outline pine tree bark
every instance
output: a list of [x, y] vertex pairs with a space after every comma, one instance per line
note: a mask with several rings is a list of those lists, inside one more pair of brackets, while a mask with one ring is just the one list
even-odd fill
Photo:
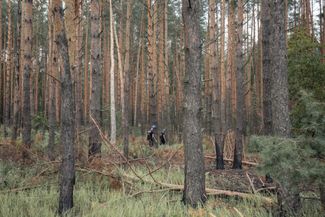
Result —
[[110, 100], [111, 108], [110, 112], [111, 120], [111, 143], [114, 144], [116, 143], [116, 125], [115, 100], [115, 77], [114, 70], [115, 66], [114, 55], [114, 29], [113, 25], [115, 25], [114, 22], [112, 6], [112, 1], [110, 0], [110, 10], [109, 8], [110, 14], [110, 53], [111, 57], [110, 79]]
[[185, 61], [184, 98], [184, 120], [183, 127], [184, 142], [185, 164], [185, 174], [183, 200], [185, 203], [195, 207], [205, 202], [207, 198], [205, 191], [205, 178], [204, 157], [202, 144], [201, 121], [201, 77], [200, 66], [202, 54], [201, 55], [202, 50], [199, 20], [200, 0], [182, 0], [182, 12], [184, 24], [185, 42]]
[[84, 121], [85, 125], [87, 125], [89, 121], [89, 97], [90, 99], [89, 90], [89, 64], [88, 55], [89, 57], [88, 50], [88, 44], [89, 32], [89, 28], [88, 17], [86, 24], [86, 32], [85, 43], [85, 47], [84, 70]]
[[263, 87], [263, 133], [266, 135], [272, 135], [272, 109], [271, 88], [271, 62], [272, 64], [271, 55], [271, 43], [273, 40], [272, 24], [271, 15], [271, 10], [272, 10], [270, 1], [262, 1], [261, 6], [261, 14], [262, 36], [262, 65]]
[[23, 143], [26, 148], [30, 148], [31, 144], [31, 117], [30, 94], [30, 79], [32, 67], [32, 29], [33, 27], [32, 22], [32, 18], [33, 0], [28, 1], [22, 1], [22, 32], [21, 45], [23, 53], [22, 63], [23, 69], [23, 93], [24, 97], [23, 106], [23, 119], [22, 117], [23, 123]]
[[[145, 90], [142, 86], [141, 81], [142, 83], [142, 74], [140, 69], [141, 57], [142, 52], [143, 48], [143, 35], [142, 37], [144, 30], [144, 22], [141, 22], [141, 25], [139, 35], [139, 45], [137, 53], [136, 73], [135, 90], [135, 94], [134, 113], [134, 120], [133, 125], [136, 126], [137, 126], [138, 120], [138, 115], [139, 107], [141, 108], [141, 93], [144, 92], [145, 92]], [[142, 11], [141, 14], [141, 21], [145, 20], [144, 19], [144, 11]], [[141, 110], [141, 114], [143, 114], [143, 111]], [[139, 95], [139, 90], [141, 90], [140, 94]], [[140, 107], [139, 105], [140, 103]]]
[[244, 65], [243, 61], [244, 61], [242, 37], [243, 25], [243, 5], [242, 0], [238, 0], [237, 5], [238, 3], [238, 10], [236, 26], [237, 30], [236, 39], [236, 89], [237, 96], [236, 97], [237, 104], [236, 115], [236, 129], [234, 157], [233, 168], [236, 169], [242, 169], [243, 142], [244, 130], [245, 105], [244, 86]]
[[165, 37], [164, 30], [164, 4], [165, 6], [164, 0], [160, 1], [157, 5], [158, 8], [156, 13], [160, 15], [156, 21], [158, 28], [158, 63], [157, 78], [158, 76], [157, 83], [157, 97], [158, 95], [157, 104], [157, 119], [160, 124], [163, 125], [164, 117], [165, 119], [164, 112], [164, 94], [165, 88], [164, 90], [165, 85], [164, 82], [165, 64], [164, 60], [165, 56], [164, 51], [164, 35]]
[[127, 8], [125, 32], [125, 43], [124, 74], [124, 82], [122, 81], [124, 84], [124, 89], [122, 90], [124, 93], [124, 113], [122, 118], [123, 134], [123, 147], [124, 155], [127, 159], [128, 158], [129, 148], [129, 121], [130, 105], [129, 103], [130, 81], [130, 34], [131, 28], [130, 28], [132, 12], [132, 8], [133, 2], [132, 0], [128, 0], [127, 4]]
[[54, 160], [55, 158], [54, 152], [55, 144], [56, 117], [56, 82], [55, 78], [58, 73], [58, 53], [57, 55], [58, 50], [57, 46], [55, 42], [54, 30], [58, 31], [59, 25], [58, 27], [58, 22], [53, 22], [59, 20], [58, 16], [60, 16], [55, 8], [60, 8], [62, 2], [55, 0], [51, 0], [49, 3], [49, 11], [53, 11], [55, 13], [49, 13], [49, 30], [50, 28], [49, 35], [49, 70], [48, 72], [50, 76], [48, 80], [49, 94], [48, 117], [49, 131], [48, 152], [48, 156], [50, 160]]
[[274, 39], [272, 45], [272, 60], [271, 87], [272, 111], [272, 119], [273, 133], [278, 136], [289, 137], [290, 135], [290, 125], [289, 112], [288, 79], [287, 56], [286, 38], [285, 19], [286, 11], [285, 0], [279, 0], [274, 3], [273, 16], [273, 25]]
[[152, 19], [151, 4], [151, 0], [147, 0], [147, 4], [148, 24], [148, 31], [147, 29], [148, 35], [148, 47], [147, 45], [148, 53], [148, 62], [147, 66], [149, 87], [149, 100], [149, 120], [150, 124], [156, 124], [157, 120], [157, 109], [156, 105], [157, 99], [155, 89], [155, 73], [156, 75], [155, 68], [156, 59], [155, 52], [155, 42], [154, 38], [155, 34], [153, 33], [154, 31]]
[[62, 108], [60, 109], [63, 111], [61, 117], [61, 142], [63, 147], [62, 154], [62, 162], [60, 170], [60, 187], [59, 200], [58, 213], [61, 215], [65, 213], [73, 207], [73, 193], [75, 181], [75, 161], [74, 157], [75, 129], [75, 111], [75, 107], [73, 95], [73, 90], [72, 75], [70, 70], [69, 53], [68, 41], [66, 36], [64, 22], [62, 3], [60, 0], [53, 0], [54, 4], [53, 10], [55, 26], [55, 39], [61, 58], [63, 61], [63, 71], [61, 87], [62, 94], [61, 103]]
[[16, 24], [17, 32], [15, 40], [16, 47], [15, 58], [14, 82], [15, 93], [14, 96], [14, 109], [13, 120], [12, 141], [14, 141], [17, 139], [19, 126], [20, 125], [19, 121], [20, 113], [20, 66], [20, 43], [21, 37], [20, 39], [21, 29], [21, 1], [18, 1], [18, 5], [17, 12], [16, 17], [17, 15], [17, 22]]
[[[4, 115], [3, 111], [4, 107], [4, 83], [5, 77], [4, 79], [3, 62], [4, 62], [3, 57], [4, 56], [0, 55], [0, 123], [3, 124]], [[0, 4], [0, 52], [2, 55], [3, 49], [3, 37], [2, 32], [3, 34], [2, 15], [2, 4]]]
[[226, 105], [226, 89], [225, 68], [225, 53], [224, 49], [225, 41], [225, 0], [221, 0], [221, 39], [220, 44], [221, 42], [220, 53], [220, 78], [219, 76], [220, 82], [220, 133], [219, 138], [220, 136], [220, 142], [216, 142], [216, 168], [219, 169], [224, 169], [224, 162], [223, 157], [224, 149], [226, 122], [226, 111], [225, 113]]
[[5, 91], [4, 100], [4, 137], [6, 137], [8, 133], [7, 132], [7, 128], [11, 127], [10, 126], [10, 115], [11, 95], [11, 86], [12, 66], [12, 55], [13, 51], [12, 34], [12, 16], [11, 12], [12, 10], [11, 1], [7, 1], [7, 14], [8, 20], [7, 41], [7, 59], [6, 63], [5, 80], [4, 87]]
[[236, 45], [235, 18], [236, 20], [235, 10], [236, 4], [235, 0], [231, 0], [229, 3], [228, 29], [228, 42], [227, 40], [228, 48], [228, 55], [226, 77], [226, 95], [225, 100], [226, 106], [225, 110], [226, 116], [225, 115], [226, 121], [226, 127], [225, 134], [227, 134], [229, 130], [233, 129], [234, 127], [234, 117], [236, 113], [236, 67], [235, 63], [236, 53], [237, 52], [235, 47]]
[[[101, 58], [100, 27], [100, 15], [99, 0], [91, 0], [90, 5], [90, 10], [91, 32], [91, 66], [92, 82], [91, 86], [90, 107], [90, 114], [99, 125], [101, 123], [100, 116], [100, 105], [101, 99], [100, 95], [101, 91], [101, 74], [100, 65]], [[93, 157], [96, 155], [100, 155], [101, 151], [101, 142], [99, 132], [94, 123], [91, 123], [91, 128], [89, 138], [89, 149], [88, 153], [89, 157]]]

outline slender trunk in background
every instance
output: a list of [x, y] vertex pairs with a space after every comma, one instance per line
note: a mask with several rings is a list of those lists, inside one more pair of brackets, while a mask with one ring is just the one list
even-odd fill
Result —
[[223, 158], [224, 148], [225, 137], [226, 121], [226, 115], [225, 111], [226, 107], [226, 89], [225, 68], [225, 53], [224, 49], [225, 43], [225, 0], [221, 0], [221, 39], [220, 44], [221, 42], [220, 53], [220, 77], [217, 79], [220, 79], [220, 133], [220, 142], [216, 144], [216, 168], [219, 169], [224, 169], [224, 162]]
[[76, 5], [75, 6], [75, 13], [76, 37], [75, 62], [75, 72], [76, 78], [75, 93], [76, 115], [76, 125], [77, 129], [79, 129], [83, 121], [83, 109], [82, 104], [83, 106], [82, 93], [82, 54], [82, 43], [83, 35], [82, 18], [83, 2], [79, 0], [75, 0]]
[[[209, 69], [212, 81], [212, 128], [214, 133], [215, 139], [214, 138], [216, 153], [220, 154], [221, 153], [220, 149], [221, 141], [220, 108], [220, 71], [217, 66], [218, 61], [217, 52], [217, 41], [216, 30], [217, 26], [216, 21], [216, 0], [210, 0], [209, 3], [209, 50], [210, 54]], [[224, 164], [221, 162], [217, 162], [219, 160], [223, 159], [223, 157], [219, 155], [216, 160], [216, 165]]]
[[164, 5], [165, 5], [164, 1], [156, 2], [158, 3], [157, 5], [158, 9], [157, 9], [156, 13], [160, 15], [157, 19], [156, 21], [158, 28], [158, 61], [157, 78], [158, 76], [157, 83], [157, 92], [158, 96], [157, 103], [157, 119], [161, 126], [165, 125], [164, 124], [164, 117], [165, 119], [164, 110], [164, 88], [165, 84], [164, 83], [165, 65], [164, 58], [165, 58], [164, 51]]
[[[142, 96], [138, 97], [139, 93], [139, 89], [140, 91], [140, 93], [145, 92], [145, 89], [143, 88], [138, 88], [143, 86], [141, 84], [142, 73], [139, 77], [139, 73], [141, 73], [140, 67], [141, 55], [142, 50], [143, 46], [143, 38], [144, 26], [144, 22], [141, 22], [141, 25], [139, 35], [139, 44], [137, 54], [136, 73], [135, 90], [135, 94], [134, 113], [134, 120], [133, 125], [136, 126], [137, 126], [137, 118], [139, 105], [138, 107], [139, 103], [141, 108], [141, 97]], [[141, 13], [141, 21], [145, 20], [144, 19], [144, 9]], [[141, 113], [142, 115], [142, 111], [141, 109]], [[140, 100], [137, 99], [139, 99], [140, 97]]]
[[86, 32], [85, 43], [84, 50], [85, 48], [84, 71], [84, 121], [85, 125], [87, 125], [89, 121], [89, 97], [90, 99], [89, 90], [89, 70], [88, 49], [88, 44], [89, 28], [88, 17], [86, 24]]
[[61, 142], [63, 147], [62, 154], [62, 163], [60, 169], [60, 174], [59, 178], [60, 186], [59, 201], [58, 212], [61, 216], [73, 207], [73, 193], [75, 182], [75, 163], [74, 154], [75, 132], [75, 110], [72, 75], [70, 70], [69, 53], [68, 42], [65, 31], [62, 3], [60, 0], [54, 0], [53, 9], [55, 28], [54, 32], [55, 34], [55, 39], [63, 64], [63, 70], [61, 88], [62, 93], [61, 104], [62, 108], [61, 123]]
[[235, 0], [230, 0], [228, 5], [229, 5], [228, 28], [228, 36], [227, 45], [228, 49], [227, 62], [226, 79], [225, 78], [226, 86], [226, 92], [225, 101], [226, 105], [225, 111], [226, 125], [225, 134], [227, 135], [228, 131], [234, 128], [234, 124], [233, 123], [235, 118], [236, 110], [236, 68], [235, 64], [236, 52], [236, 36], [235, 21], [236, 17], [235, 12], [236, 3]]
[[154, 45], [155, 39], [154, 41], [153, 26], [152, 19], [151, 4], [151, 0], [147, 0], [147, 4], [148, 24], [148, 31], [147, 29], [148, 35], [148, 47], [147, 45], [148, 53], [148, 62], [147, 66], [148, 76], [148, 81], [149, 89], [148, 93], [149, 97], [149, 123], [152, 124], [156, 124], [157, 115], [156, 100], [157, 99], [155, 89], [155, 67], [155, 59], [156, 59], [154, 51], [155, 43]]
[[[92, 79], [90, 101], [90, 114], [99, 125], [101, 125], [100, 115], [101, 89], [101, 71], [100, 67], [101, 55], [100, 29], [100, 15], [99, 0], [91, 0], [90, 5], [91, 36], [91, 73]], [[101, 141], [99, 131], [93, 122], [91, 122], [91, 128], [89, 138], [89, 145], [88, 156], [93, 157], [96, 155], [100, 155], [101, 151]]]
[[321, 12], [322, 16], [320, 16], [320, 21], [321, 37], [320, 35], [321, 41], [320, 39], [321, 45], [321, 53], [323, 57], [321, 60], [323, 64], [324, 62], [325, 64], [325, 0], [322, 0], [323, 4], [322, 2], [322, 5], [320, 0], [320, 7], [319, 5]]
[[200, 0], [182, 0], [182, 12], [184, 24], [185, 40], [185, 62], [184, 97], [183, 111], [184, 111], [183, 133], [184, 137], [185, 171], [183, 202], [193, 207], [197, 207], [205, 202], [207, 198], [205, 191], [205, 175], [204, 156], [202, 143], [201, 122], [201, 75], [200, 66], [202, 55], [202, 50], [199, 20]]
[[127, 159], [128, 158], [129, 146], [129, 122], [130, 104], [129, 99], [130, 81], [129, 83], [130, 75], [130, 32], [131, 28], [130, 28], [132, 12], [132, 8], [133, 2], [132, 0], [128, 0], [127, 4], [127, 8], [125, 32], [125, 43], [124, 74], [124, 83], [123, 80], [124, 85], [124, 89], [120, 90], [124, 92], [124, 113], [122, 118], [123, 136], [123, 147], [124, 155]]
[[23, 80], [23, 93], [24, 97], [23, 106], [23, 117], [22, 115], [23, 123], [23, 143], [26, 148], [30, 148], [31, 144], [31, 123], [30, 92], [30, 78], [32, 62], [32, 17], [33, 1], [32, 0], [28, 1], [22, 1], [22, 33], [21, 42], [22, 52]]
[[272, 135], [272, 115], [271, 82], [271, 62], [272, 64], [271, 55], [271, 43], [273, 40], [272, 24], [271, 15], [271, 3], [268, 1], [262, 1], [261, 5], [261, 9], [262, 41], [262, 62], [263, 90], [263, 131], [264, 135]]
[[7, 135], [7, 127], [9, 130], [10, 124], [10, 114], [11, 96], [10, 98], [11, 90], [11, 86], [12, 66], [12, 55], [13, 51], [12, 34], [12, 17], [11, 12], [12, 10], [11, 1], [7, 1], [7, 14], [8, 20], [7, 41], [7, 59], [6, 64], [5, 79], [5, 83], [4, 88], [5, 86], [4, 105], [4, 137], [8, 136]]
[[236, 72], [237, 78], [236, 84], [237, 86], [236, 91], [237, 95], [236, 98], [237, 102], [236, 117], [236, 132], [234, 156], [233, 169], [242, 169], [243, 142], [244, 130], [245, 105], [244, 86], [244, 61], [242, 37], [243, 27], [243, 20], [244, 22], [243, 13], [243, 5], [242, 0], [238, 0], [237, 5], [238, 3], [238, 10], [236, 26], [237, 30], [236, 39]]
[[[120, 83], [121, 90], [124, 90], [125, 88], [125, 72], [123, 71], [122, 62], [122, 56], [120, 52], [121, 51], [119, 46], [120, 46], [118, 39], [116, 27], [117, 26], [113, 25], [113, 29], [115, 42], [117, 50], [118, 62], [118, 72]], [[120, 95], [121, 103], [122, 122], [122, 124], [124, 128], [125, 108], [126, 104], [125, 99], [125, 91], [121, 91]]]
[[164, 61], [165, 71], [164, 69], [165, 79], [165, 83], [164, 81], [165, 89], [165, 94], [164, 107], [166, 110], [167, 114], [165, 120], [166, 123], [166, 120], [169, 125], [170, 123], [170, 115], [168, 114], [169, 113], [171, 101], [168, 99], [170, 99], [169, 94], [170, 81], [169, 76], [169, 55], [168, 36], [168, 0], [165, 0], [164, 3], [165, 3], [164, 8], [164, 55], [165, 53]]
[[[145, 54], [144, 37], [142, 37], [143, 41], [142, 43], [143, 45], [141, 48], [141, 62], [140, 67], [141, 65], [140, 76], [140, 85], [139, 89], [141, 90], [140, 105], [140, 114], [141, 132], [144, 133], [145, 133], [145, 125], [147, 122], [147, 115], [148, 111], [147, 107], [148, 103], [147, 104], [148, 96], [148, 86], [146, 85], [147, 73], [146, 75], [145, 64]], [[144, 9], [142, 21], [143, 27], [143, 33], [145, 33], [145, 25], [144, 27], [145, 19], [145, 11]]]
[[[50, 160], [54, 160], [55, 158], [54, 152], [55, 144], [56, 120], [56, 104], [55, 106], [56, 100], [56, 82], [55, 78], [58, 73], [58, 50], [57, 45], [54, 40], [54, 30], [58, 30], [59, 26], [58, 27], [59, 22], [54, 22], [54, 19], [58, 20], [59, 15], [56, 10], [54, 13], [49, 13], [49, 70], [48, 72], [50, 76], [48, 80], [49, 92], [48, 118], [49, 130], [48, 152], [48, 156]], [[61, 1], [55, 0], [51, 0], [49, 3], [49, 11], [54, 11], [54, 8], [60, 8], [61, 4]]]
[[159, 128], [159, 118], [160, 112], [158, 106], [158, 97], [160, 93], [159, 94], [158, 85], [158, 69], [157, 40], [158, 19], [158, 2], [155, 1], [153, 5], [153, 9], [152, 18], [153, 16], [152, 24], [153, 28], [152, 41], [152, 53], [153, 63], [152, 67], [153, 73], [153, 91], [150, 102], [152, 110], [150, 115], [152, 119], [150, 124], [155, 124], [157, 127], [157, 132]]
[[16, 17], [17, 15], [17, 24], [16, 22], [17, 34], [15, 40], [16, 47], [15, 58], [14, 82], [14, 87], [15, 91], [14, 98], [14, 110], [13, 119], [14, 117], [13, 124], [12, 137], [12, 141], [14, 141], [17, 139], [19, 126], [20, 126], [19, 118], [21, 113], [20, 106], [20, 55], [20, 43], [21, 37], [20, 39], [21, 29], [21, 1], [18, 1], [18, 7]]
[[[5, 81], [3, 70], [3, 63], [4, 61], [2, 55], [0, 55], [0, 124], [3, 124], [4, 116], [3, 110], [4, 102], [4, 79]], [[3, 28], [2, 19], [2, 4], [0, 4], [0, 53], [2, 53], [3, 45], [2, 47], [3, 43], [2, 28]], [[5, 126], [4, 127], [5, 129]]]
[[114, 22], [112, 6], [112, 1], [110, 0], [110, 7], [109, 11], [110, 15], [110, 53], [111, 57], [110, 80], [110, 100], [111, 108], [110, 112], [111, 120], [111, 143], [114, 144], [116, 143], [116, 124], [115, 97], [115, 77], [114, 70], [115, 66], [114, 55], [114, 29], [113, 25], [115, 25]]
[[203, 98], [204, 104], [203, 106], [205, 111], [203, 114], [203, 125], [205, 129], [205, 133], [208, 135], [211, 135], [212, 107], [211, 107], [212, 102], [211, 98], [212, 92], [212, 73], [210, 69], [210, 63], [213, 61], [212, 56], [212, 51], [213, 53], [212, 47], [214, 43], [213, 42], [214, 38], [212, 36], [213, 32], [213, 28], [212, 26], [213, 22], [212, 20], [215, 13], [213, 6], [213, 2], [209, 1], [208, 18], [208, 28], [206, 33], [207, 49], [207, 50], [204, 57], [204, 80], [203, 87], [204, 85], [204, 90], [202, 98]]

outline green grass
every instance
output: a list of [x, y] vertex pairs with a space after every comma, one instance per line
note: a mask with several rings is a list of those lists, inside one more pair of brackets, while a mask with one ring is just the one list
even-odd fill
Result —
[[[205, 208], [194, 211], [185, 207], [181, 201], [181, 193], [177, 192], [164, 191], [156, 186], [141, 182], [132, 182], [132, 185], [125, 183], [123, 189], [116, 191], [111, 188], [109, 177], [96, 174], [97, 173], [84, 173], [78, 172], [74, 194], [74, 207], [67, 216], [74, 216], [97, 217], [105, 216], [122, 217], [159, 217], [205, 216], [214, 216], [235, 217], [240, 216], [236, 209], [245, 217], [271, 217], [270, 208], [266, 208], [260, 201], [243, 200], [232, 198], [216, 198], [210, 197]], [[50, 173], [46, 176], [38, 178], [42, 181], [38, 183], [33, 179], [43, 169], [44, 165], [38, 164], [31, 166], [22, 168], [12, 163], [0, 162], [0, 217], [12, 216], [19, 217], [33, 217], [56, 216], [58, 200], [58, 178], [56, 173]], [[181, 184], [183, 183], [183, 171], [180, 169], [162, 169], [153, 174], [154, 178], [162, 182]], [[319, 204], [306, 201], [303, 216], [309, 217], [320, 216]], [[15, 189], [32, 185], [38, 185], [41, 184], [41, 187], [32, 188], [28, 190], [23, 190], [15, 192], [6, 192], [10, 189]], [[136, 167], [136, 173], [142, 176], [149, 172], [141, 167]], [[131, 174], [129, 170], [121, 170], [115, 173], [121, 172]], [[145, 179], [151, 179], [148, 175]]]
[[[122, 178], [123, 184], [121, 189], [114, 190], [109, 177], [92, 172], [82, 172], [78, 171], [76, 179], [76, 184], [74, 192], [74, 207], [66, 216], [99, 217], [103, 216], [118, 217], [184, 217], [188, 216], [227, 217], [240, 217], [239, 213], [246, 217], [272, 217], [271, 209], [258, 200], [245, 200], [233, 198], [209, 197], [205, 207], [194, 211], [185, 207], [181, 201], [182, 192], [168, 191], [157, 186], [139, 181], [133, 181]], [[26, 166], [21, 166], [15, 162], [0, 161], [0, 217], [48, 217], [57, 216], [58, 196], [58, 176], [57, 172], [59, 165], [36, 159], [32, 165]], [[159, 155], [164, 153], [167, 158], [180, 148], [180, 144], [160, 146], [158, 150], [150, 148], [140, 140], [130, 146], [130, 155], [134, 157], [148, 157], [155, 154]], [[160, 182], [182, 185], [184, 180], [184, 172], [182, 167], [166, 164], [164, 167], [152, 174], [153, 178]], [[304, 207], [302, 217], [316, 217], [321, 216], [320, 201], [303, 200]], [[152, 181], [145, 164], [138, 164], [134, 169], [138, 175]], [[39, 151], [46, 149], [48, 135], [34, 141], [33, 149]], [[218, 188], [208, 172], [206, 178], [206, 186], [210, 188]], [[126, 174], [134, 176], [130, 169], [119, 168], [113, 172], [117, 175]], [[153, 158], [148, 158], [148, 163], [153, 171], [157, 166]], [[87, 137], [81, 136], [81, 144], [85, 144]], [[109, 147], [103, 146], [104, 154]], [[23, 190], [20, 188], [31, 187], [33, 188]]]

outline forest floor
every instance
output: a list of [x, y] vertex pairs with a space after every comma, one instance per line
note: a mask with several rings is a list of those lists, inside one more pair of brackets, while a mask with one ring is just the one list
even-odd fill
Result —
[[[231, 170], [231, 160], [226, 160], [225, 170], [215, 170], [214, 150], [213, 145], [208, 138], [204, 139], [206, 174], [206, 186], [209, 199], [205, 207], [195, 210], [186, 208], [181, 201], [184, 175], [184, 155], [182, 145], [178, 144], [160, 146], [156, 148], [150, 148], [142, 137], [131, 137], [130, 142], [130, 158], [128, 162], [108, 144], [102, 144], [102, 157], [89, 163], [87, 159], [87, 147], [86, 138], [81, 138], [77, 150], [76, 169], [77, 173], [74, 200], [75, 207], [68, 216], [158, 216], [207, 216], [211, 217], [218, 216], [256, 216], [261, 217], [272, 216], [271, 212], [275, 205], [274, 186], [266, 183], [263, 176], [257, 172], [258, 157], [249, 154], [245, 155], [244, 170]], [[0, 139], [0, 216], [56, 216], [56, 211], [58, 199], [58, 174], [60, 162], [60, 156], [54, 161], [49, 161], [46, 156], [46, 149], [47, 137], [36, 133], [33, 146], [29, 153], [30, 159], [24, 161], [21, 157], [22, 150], [19, 140], [15, 145], [8, 140]], [[310, 203], [304, 216], [319, 216], [318, 204]], [[227, 152], [226, 156], [231, 157]]]

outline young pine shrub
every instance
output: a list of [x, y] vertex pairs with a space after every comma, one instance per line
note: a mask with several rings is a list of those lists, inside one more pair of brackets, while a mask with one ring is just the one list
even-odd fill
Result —
[[297, 131], [295, 138], [261, 137], [252, 136], [249, 149], [251, 151], [260, 152], [262, 162], [258, 169], [265, 174], [268, 174], [279, 183], [285, 194], [289, 197], [284, 199], [288, 203], [287, 210], [282, 211], [286, 213], [295, 214], [305, 211], [299, 211], [301, 205], [300, 200], [300, 196], [303, 192], [319, 190], [321, 196], [323, 209], [324, 207], [324, 193], [325, 175], [325, 103], [316, 101], [309, 93], [301, 92], [298, 104], [301, 108], [303, 112], [299, 116], [300, 127]]

